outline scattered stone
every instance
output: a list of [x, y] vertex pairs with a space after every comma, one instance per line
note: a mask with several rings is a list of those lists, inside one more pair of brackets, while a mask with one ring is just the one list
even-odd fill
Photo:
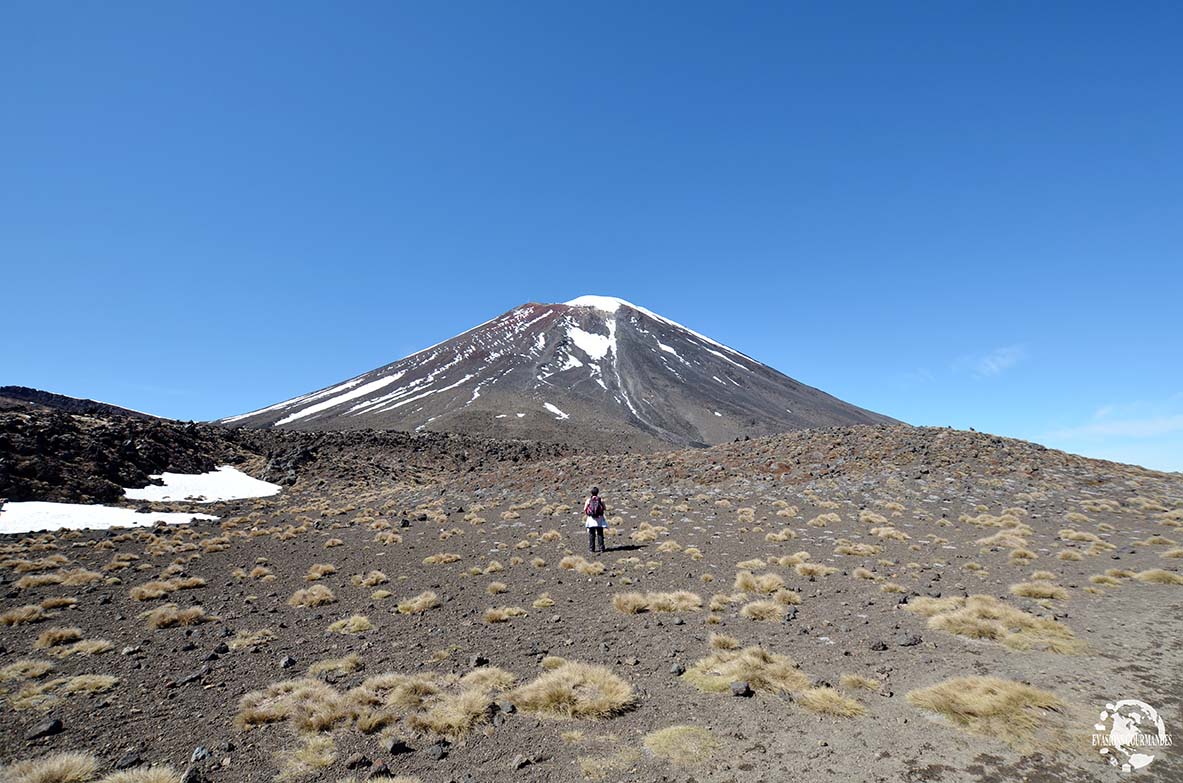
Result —
[[400, 755], [410, 753], [414, 751], [404, 740], [396, 738], [390, 738], [384, 743], [383, 747], [386, 752], [391, 755]]
[[747, 681], [738, 681], [730, 684], [730, 691], [732, 696], [746, 698], [755, 695]]
[[511, 761], [510, 768], [514, 770], [519, 770], [533, 763], [533, 759], [518, 753]]
[[206, 747], [198, 745], [193, 751], [191, 755], [190, 762], [191, 764], [195, 764], [205, 760], [211, 755]]
[[897, 644], [902, 647], [907, 647], [919, 645], [922, 641], [922, 639], [919, 635], [913, 634], [902, 634], [897, 637]]
[[371, 760], [361, 753], [355, 753], [347, 758], [345, 762], [346, 768], [352, 770], [364, 767], [369, 767], [373, 764]]
[[445, 740], [440, 740], [427, 748], [426, 753], [433, 761], [439, 761], [447, 757], [448, 753], [448, 747], [449, 743]]
[[64, 725], [60, 719], [53, 718], [42, 722], [34, 727], [26, 736], [26, 740], [33, 740], [58, 734], [64, 731]]
[[469, 658], [469, 664], [470, 668], [477, 668], [487, 666], [490, 662], [488, 658], [480, 654], [475, 654]]
[[126, 753], [117, 760], [114, 764], [115, 769], [123, 770], [137, 766], [142, 763], [142, 759], [138, 751], [133, 750]]
[[296, 661], [293, 657], [289, 656], [285, 656], [279, 660], [279, 664], [282, 668], [286, 669], [291, 668], [296, 665]]
[[880, 652], [885, 651], [889, 648], [885, 641], [880, 640], [873, 643], [869, 648], [873, 651]]
[[680, 676], [685, 673], [686, 669], [685, 666], [679, 663], [674, 663], [669, 669], [670, 674], [676, 676]]

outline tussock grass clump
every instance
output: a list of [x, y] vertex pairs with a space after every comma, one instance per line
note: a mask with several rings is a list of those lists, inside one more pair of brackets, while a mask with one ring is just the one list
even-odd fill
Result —
[[116, 771], [102, 777], [97, 783], [181, 783], [182, 774], [170, 767], [166, 766], [153, 766], [134, 769]]
[[731, 650], [738, 649], [740, 645], [739, 641], [733, 637], [724, 634], [712, 633], [709, 638], [709, 644], [713, 649], [722, 650]]
[[328, 563], [315, 563], [308, 568], [305, 577], [305, 581], [317, 581], [329, 575], [335, 574], [337, 571], [335, 565]]
[[0, 682], [10, 682], [34, 679], [42, 677], [55, 668], [53, 662], [37, 659], [22, 659], [0, 668]]
[[690, 767], [702, 764], [710, 760], [719, 749], [721, 743], [707, 730], [698, 726], [682, 725], [675, 725], [649, 733], [643, 739], [642, 744], [652, 755], [680, 767]]
[[774, 693], [786, 693], [802, 691], [810, 686], [809, 678], [799, 670], [796, 662], [786, 656], [771, 652], [759, 646], [751, 646], [738, 650], [718, 650], [696, 662], [680, 678], [702, 692], [717, 693], [729, 692], [731, 683], [745, 680], [753, 690]]
[[797, 534], [792, 528], [784, 527], [780, 531], [767, 533], [765, 537], [765, 541], [772, 543], [781, 543], [798, 538]]
[[910, 540], [910, 536], [904, 532], [892, 526], [873, 527], [869, 532], [875, 536], [887, 540], [905, 541]]
[[347, 618], [344, 618], [333, 623], [327, 628], [331, 632], [346, 635], [354, 635], [373, 630], [374, 626], [365, 615], [355, 614]]
[[603, 574], [606, 569], [602, 562], [595, 562], [589, 561], [580, 556], [569, 555], [563, 558], [559, 564], [561, 569], [572, 570], [584, 575], [593, 576]]
[[41, 633], [33, 644], [34, 649], [45, 649], [65, 644], [82, 639], [81, 629], [76, 627], [55, 627], [46, 630]]
[[757, 569], [766, 567], [767, 563], [763, 560], [758, 558], [754, 558], [745, 560], [737, 564], [737, 568], [747, 570]]
[[151, 581], [132, 588], [129, 593], [132, 599], [138, 601], [151, 600], [161, 598], [179, 590], [200, 588], [206, 586], [206, 580], [198, 577], [179, 577], [166, 580]]
[[860, 690], [877, 691], [881, 684], [878, 680], [864, 676], [855, 674], [842, 674], [839, 681], [841, 687], [850, 690]]
[[504, 582], [496, 581], [492, 581], [486, 588], [486, 592], [491, 595], [495, 595], [504, 593], [508, 591], [508, 587]]
[[806, 709], [816, 713], [838, 717], [849, 718], [858, 717], [866, 712], [865, 707], [856, 700], [850, 698], [829, 687], [813, 687], [805, 690], [795, 696], [796, 702]]
[[1148, 583], [1175, 585], [1183, 585], [1183, 575], [1161, 569], [1149, 569], [1135, 574], [1133, 578], [1141, 582]]
[[1010, 585], [1010, 591], [1013, 595], [1035, 599], [1064, 600], [1069, 597], [1068, 591], [1060, 586], [1041, 581], [1032, 581]]
[[260, 646], [276, 639], [275, 633], [269, 629], [263, 629], [255, 631], [240, 631], [227, 643], [231, 650], [236, 650], [254, 648]]
[[288, 606], [306, 608], [325, 605], [333, 603], [337, 600], [331, 589], [324, 585], [313, 585], [313, 586], [296, 590], [288, 600]]
[[351, 654], [344, 657], [320, 660], [309, 665], [307, 672], [310, 676], [319, 677], [328, 674], [344, 675], [360, 670], [363, 666], [362, 659], [356, 654]]
[[49, 649], [49, 654], [62, 658], [74, 655], [89, 656], [111, 651], [115, 647], [111, 641], [104, 639], [84, 639], [74, 643]]
[[397, 606], [397, 611], [401, 614], [414, 614], [423, 612], [439, 606], [440, 601], [436, 593], [430, 591], [426, 591], [414, 597], [401, 602]]
[[879, 554], [881, 548], [875, 545], [853, 542], [846, 539], [839, 539], [833, 553], [837, 555], [841, 555], [861, 557], [870, 557]]
[[697, 611], [702, 608], [702, 597], [686, 590], [666, 593], [643, 593], [634, 592], [617, 594], [613, 596], [613, 605], [616, 610], [625, 614], [636, 614], [644, 612], [670, 612]]
[[817, 563], [802, 562], [795, 566], [795, 571], [800, 576], [812, 579], [816, 577], [824, 577], [837, 572], [838, 568], [827, 566]]
[[204, 608], [200, 606], [195, 606], [182, 609], [175, 604], [170, 603], [139, 615], [146, 618], [148, 627], [155, 630], [183, 626], [188, 626], [217, 621], [217, 617], [207, 614]]
[[759, 594], [772, 594], [785, 587], [784, 579], [779, 575], [771, 572], [755, 576], [751, 571], [744, 570], [737, 573], [734, 583], [734, 589], [741, 592]]
[[973, 676], [951, 679], [929, 687], [908, 692], [906, 699], [914, 706], [937, 713], [948, 719], [956, 726], [973, 733], [1003, 741], [1020, 750], [1028, 750], [1040, 744], [1039, 733], [1049, 722], [1050, 714], [1061, 709], [1061, 700], [1053, 694], [1023, 683], [994, 677]]
[[993, 641], [1015, 650], [1040, 650], [1067, 654], [1081, 651], [1084, 647], [1068, 627], [1052, 619], [1038, 617], [1006, 604], [989, 595], [972, 595], [967, 598], [963, 597], [936, 598], [922, 597], [905, 604], [904, 609], [928, 618], [928, 627], [968, 638]]
[[555, 718], [600, 719], [612, 717], [626, 712], [635, 705], [636, 699], [632, 687], [606, 667], [564, 660], [561, 665], [544, 673], [532, 681], [509, 693], [508, 697], [521, 711]]
[[387, 576], [384, 572], [377, 570], [372, 570], [367, 573], [355, 575], [351, 578], [352, 583], [357, 586], [372, 587], [387, 583], [389, 580]]
[[782, 620], [785, 614], [785, 610], [781, 604], [773, 600], [761, 600], [749, 603], [743, 606], [740, 611], [741, 616], [756, 621], [776, 622]]
[[544, 608], [548, 608], [554, 606], [555, 602], [548, 593], [544, 592], [532, 603], [533, 608], [539, 609]]
[[433, 565], [446, 564], [456, 562], [462, 559], [460, 555], [453, 553], [440, 553], [423, 558], [423, 565]]
[[346, 719], [351, 714], [349, 701], [333, 688], [319, 679], [303, 678], [272, 683], [263, 690], [248, 693], [240, 699], [235, 724], [244, 731], [265, 724], [289, 721], [298, 731], [323, 731]]
[[33, 604], [13, 608], [0, 614], [0, 624], [7, 626], [11, 626], [34, 623], [43, 620], [46, 616], [44, 611], [41, 606]]
[[333, 764], [337, 756], [335, 743], [332, 736], [316, 734], [301, 736], [297, 747], [282, 750], [276, 754], [276, 761], [280, 770], [274, 779], [279, 783], [287, 783], [308, 778]]
[[502, 607], [491, 607], [485, 611], [483, 618], [485, 622], [491, 624], [507, 622], [514, 618], [527, 616], [525, 610], [519, 607], [504, 606]]
[[99, 767], [99, 760], [91, 754], [75, 752], [64, 752], [41, 757], [36, 759], [18, 762], [0, 769], [0, 779], [8, 783], [82, 783], [93, 778]]

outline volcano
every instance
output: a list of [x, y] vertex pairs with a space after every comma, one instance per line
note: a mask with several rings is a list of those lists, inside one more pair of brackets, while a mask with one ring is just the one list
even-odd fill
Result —
[[223, 425], [321, 430], [361, 429], [434, 430], [503, 438], [586, 443], [594, 447], [651, 448], [663, 444], [701, 446], [798, 429], [898, 421], [858, 407], [795, 380], [745, 354], [642, 307], [614, 297], [584, 296], [562, 304], [527, 303], [443, 342], [349, 380], [251, 412], [219, 420]]

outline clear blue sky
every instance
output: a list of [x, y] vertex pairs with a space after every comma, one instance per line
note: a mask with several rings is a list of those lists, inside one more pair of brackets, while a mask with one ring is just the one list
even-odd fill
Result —
[[915, 423], [974, 427], [1099, 456], [1183, 471], [1183, 8], [1177, 3], [906, 3], [214, 2], [6, 3], [0, 13], [0, 382], [29, 385], [188, 419], [235, 414], [338, 381], [437, 342], [525, 301], [562, 301], [586, 293], [615, 295], [642, 304], [850, 401]]

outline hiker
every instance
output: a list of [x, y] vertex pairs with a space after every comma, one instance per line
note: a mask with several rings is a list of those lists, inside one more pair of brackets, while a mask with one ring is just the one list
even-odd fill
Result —
[[606, 507], [599, 495], [599, 487], [592, 487], [590, 495], [585, 501], [584, 505], [585, 523], [589, 537], [589, 551], [596, 552], [598, 543], [598, 549], [601, 553], [605, 551], [604, 536], [604, 529], [606, 525]]

